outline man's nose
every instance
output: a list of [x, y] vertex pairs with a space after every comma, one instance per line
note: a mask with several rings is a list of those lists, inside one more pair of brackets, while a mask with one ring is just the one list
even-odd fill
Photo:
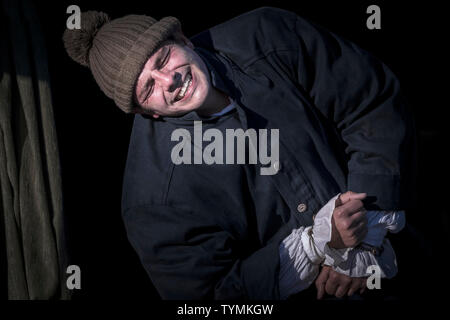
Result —
[[152, 76], [155, 81], [161, 86], [162, 86], [164, 90], [171, 91], [176, 89], [178, 85], [180, 74], [177, 73], [173, 71], [169, 71], [153, 70], [152, 72]]

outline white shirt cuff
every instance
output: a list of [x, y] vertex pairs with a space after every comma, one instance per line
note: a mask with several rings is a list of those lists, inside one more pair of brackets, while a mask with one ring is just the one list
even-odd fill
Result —
[[291, 295], [299, 292], [309, 287], [317, 276], [319, 271], [319, 266], [310, 261], [301, 240], [302, 236], [308, 228], [300, 227], [300, 228], [293, 230], [291, 234], [283, 240], [279, 247], [280, 262], [279, 281], [279, 285], [280, 299], [284, 300]]

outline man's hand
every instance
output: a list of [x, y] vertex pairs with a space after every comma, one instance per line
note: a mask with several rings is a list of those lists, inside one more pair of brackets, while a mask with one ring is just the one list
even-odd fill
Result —
[[353, 278], [339, 273], [335, 271], [329, 266], [324, 265], [320, 273], [315, 282], [317, 290], [317, 299], [322, 299], [325, 293], [325, 292], [330, 295], [334, 295], [339, 298], [341, 298], [346, 295], [350, 296], [359, 290], [360, 294], [361, 294], [365, 291], [367, 278]]
[[333, 248], [339, 249], [356, 246], [362, 241], [367, 233], [367, 224], [366, 211], [361, 200], [362, 200], [366, 197], [366, 193], [357, 193], [350, 191], [340, 195], [336, 202], [331, 221], [332, 227], [332, 232], [331, 239], [328, 245]]

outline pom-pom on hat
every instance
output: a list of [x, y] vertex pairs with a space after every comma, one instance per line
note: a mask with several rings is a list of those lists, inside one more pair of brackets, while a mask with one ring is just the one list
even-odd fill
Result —
[[96, 81], [104, 93], [115, 101], [116, 105], [125, 112], [131, 112], [134, 108], [134, 92], [137, 79], [150, 55], [166, 40], [177, 32], [182, 30], [180, 22], [175, 17], [166, 17], [158, 21], [151, 17], [143, 15], [130, 15], [112, 20], [103, 12], [90, 11], [81, 13], [81, 29], [66, 29], [63, 36], [64, 45], [69, 56], [81, 65], [89, 67]]

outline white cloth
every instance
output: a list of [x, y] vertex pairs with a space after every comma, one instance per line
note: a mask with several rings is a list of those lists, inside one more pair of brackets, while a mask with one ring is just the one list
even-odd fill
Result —
[[369, 226], [368, 233], [362, 242], [374, 246], [379, 247], [383, 244], [383, 239], [388, 231], [392, 233], [396, 233], [403, 229], [405, 225], [405, 215], [403, 211], [391, 211], [387, 212], [381, 211], [371, 211], [367, 213], [368, 225]]
[[383, 251], [380, 256], [374, 256], [371, 252], [359, 249], [351, 249], [348, 253], [348, 258], [344, 261], [337, 265], [330, 265], [326, 258], [324, 264], [332, 266], [333, 270], [351, 277], [366, 277], [372, 274], [367, 272], [367, 266], [377, 265], [380, 269], [382, 278], [392, 278], [397, 274], [398, 268], [395, 253], [388, 239], [386, 237], [382, 242]]
[[319, 271], [319, 264], [311, 262], [302, 244], [301, 235], [312, 227], [301, 227], [298, 229], [294, 229], [290, 235], [284, 239], [280, 246], [280, 262], [279, 283], [280, 299], [284, 300], [291, 295], [308, 288], [317, 276]]
[[380, 276], [390, 278], [397, 273], [396, 257], [389, 240], [385, 238], [387, 231], [398, 232], [405, 226], [405, 219], [404, 212], [370, 211], [366, 213], [368, 221], [368, 233], [362, 242], [375, 246], [383, 246], [383, 251], [381, 255], [376, 257], [370, 252], [356, 248], [335, 249], [328, 246], [328, 243], [331, 239], [331, 219], [335, 206], [336, 201], [340, 194], [334, 197], [316, 214], [313, 226], [303, 227], [293, 230], [291, 234], [283, 240], [279, 247], [280, 261], [280, 271], [279, 278], [280, 298], [285, 300], [288, 296], [306, 289], [313, 282], [318, 273], [320, 263], [332, 266], [334, 270], [352, 277], [364, 277], [370, 275], [366, 273], [368, 265], [378, 265], [382, 271]]

